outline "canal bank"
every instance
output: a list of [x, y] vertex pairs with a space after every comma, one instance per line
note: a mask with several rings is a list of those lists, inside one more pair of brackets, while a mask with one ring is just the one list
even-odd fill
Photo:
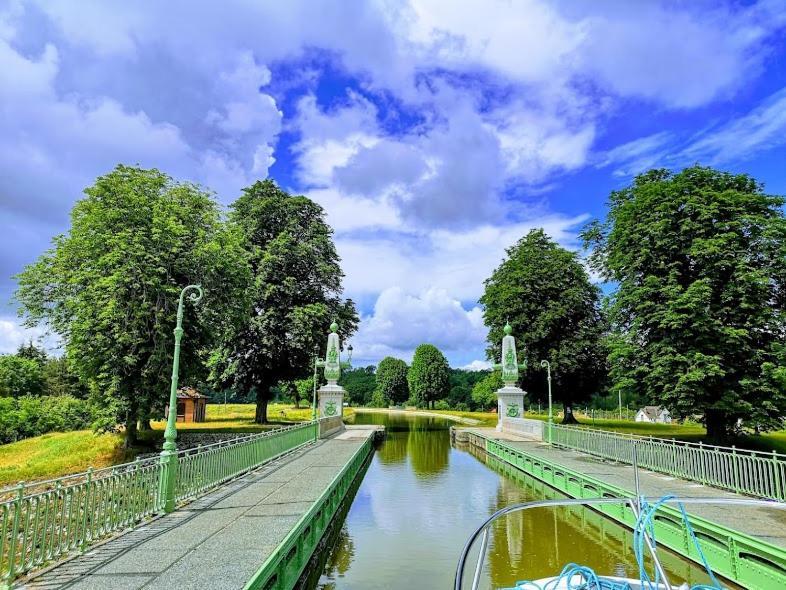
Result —
[[[324, 590], [383, 588], [439, 589], [451, 587], [456, 565], [464, 543], [477, 526], [498, 509], [509, 504], [551, 497], [558, 493], [530, 476], [511, 472], [511, 468], [463, 445], [450, 445], [450, 421], [435, 416], [377, 413], [355, 415], [354, 424], [368, 423], [386, 426], [386, 438], [375, 454], [317, 582], [309, 587]], [[553, 575], [572, 560], [610, 574], [638, 576], [638, 570], [633, 553], [631, 531], [585, 507], [554, 510], [539, 509], [498, 521], [493, 528], [487, 563], [483, 573], [482, 588], [510, 588], [516, 581]], [[695, 565], [669, 552], [664, 561], [672, 579], [696, 584], [708, 581], [706, 575]]]

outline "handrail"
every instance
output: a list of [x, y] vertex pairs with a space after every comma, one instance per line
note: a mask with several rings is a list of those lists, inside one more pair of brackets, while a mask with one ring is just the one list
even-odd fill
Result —
[[548, 441], [555, 446], [575, 450], [605, 459], [628, 464], [633, 464], [633, 449], [636, 448], [638, 466], [683, 479], [756, 497], [782, 500], [786, 500], [786, 455], [775, 452], [770, 453], [727, 447], [714, 446], [652, 437], [647, 437], [547, 423]]
[[657, 436], [605, 430], [586, 425], [579, 426], [559, 424], [553, 423], [552, 428], [559, 429], [586, 432], [586, 431], [623, 438], [634, 439], [640, 441], [652, 441], [665, 442], [669, 444], [706, 450], [716, 450], [726, 452], [735, 452], [739, 454], [755, 455], [770, 459], [775, 456], [786, 462], [786, 454], [775, 451], [762, 451], [751, 449], [745, 449], [734, 446], [728, 447], [728, 446], [708, 444], [700, 442], [685, 441], [673, 438], [665, 438]]
[[[463, 578], [469, 553], [478, 537], [483, 534], [486, 539], [489, 528], [492, 523], [503, 516], [515, 512], [541, 507], [549, 507], [554, 508], [563, 506], [578, 505], [607, 504], [625, 504], [635, 511], [644, 503], [679, 504], [713, 504], [758, 506], [782, 510], [786, 510], [786, 503], [770, 500], [762, 500], [743, 498], [720, 498], [678, 497], [658, 498], [599, 497], [595, 498], [576, 498], [541, 500], [509, 505], [497, 511], [487, 518], [470, 536], [464, 546], [461, 553], [454, 578], [454, 590], [463, 590]], [[485, 552], [481, 550], [478, 563], [475, 569], [476, 574], [473, 580], [473, 590], [476, 590], [476, 584], [479, 580], [478, 572], [482, 569], [482, 560], [485, 560]], [[664, 573], [654, 546], [647, 542], [655, 567]], [[649, 538], [645, 534], [645, 541]]]

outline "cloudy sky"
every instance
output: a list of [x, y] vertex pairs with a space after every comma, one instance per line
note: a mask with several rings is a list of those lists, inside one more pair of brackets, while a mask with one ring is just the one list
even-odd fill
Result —
[[444, 350], [455, 367], [483, 361], [485, 330], [478, 302], [484, 280], [500, 261], [505, 250], [532, 227], [541, 227], [566, 247], [577, 248], [577, 232], [587, 220], [602, 215], [608, 192], [629, 183], [632, 175], [653, 166], [679, 167], [697, 162], [755, 175], [772, 193], [786, 194], [786, 0], [681, 2], [490, 0], [390, 0], [166, 2], [0, 1], [0, 352], [11, 351], [24, 339], [39, 334], [20, 329], [12, 299], [15, 275], [68, 226], [68, 212], [85, 186], [120, 162], [160, 168], [177, 178], [197, 181], [214, 190], [222, 204], [230, 204], [251, 181], [269, 176], [290, 191], [310, 196], [326, 208], [346, 275], [346, 294], [358, 301], [363, 321], [353, 344], [360, 363], [393, 354], [409, 360], [415, 345], [428, 340]]

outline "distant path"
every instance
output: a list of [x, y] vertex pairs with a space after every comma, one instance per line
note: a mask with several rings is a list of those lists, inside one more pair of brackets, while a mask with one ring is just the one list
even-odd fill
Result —
[[449, 414], [424, 410], [410, 410], [383, 408], [373, 408], [353, 407], [354, 413], [380, 413], [399, 414], [429, 417], [441, 417], [459, 423], [470, 425], [478, 425], [483, 423], [479, 420]]

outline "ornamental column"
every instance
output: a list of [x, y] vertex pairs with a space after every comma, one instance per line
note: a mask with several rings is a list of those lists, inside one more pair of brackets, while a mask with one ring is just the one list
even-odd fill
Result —
[[338, 326], [334, 321], [330, 327], [331, 331], [328, 336], [325, 360], [317, 362], [324, 367], [324, 373], [327, 384], [320, 387], [318, 391], [318, 415], [319, 419], [342, 417], [343, 413], [343, 399], [345, 392], [344, 388], [337, 384], [341, 369], [339, 337], [337, 333]]
[[502, 422], [504, 418], [521, 418], [523, 415], [524, 397], [527, 393], [516, 385], [519, 377], [519, 369], [526, 370], [526, 362], [518, 365], [517, 358], [515, 340], [511, 334], [512, 328], [507, 322], [504, 328], [505, 335], [502, 340], [501, 355], [501, 363], [493, 365], [495, 369], [502, 371], [503, 387], [497, 390], [498, 404], [498, 419], [497, 430], [502, 430]]

